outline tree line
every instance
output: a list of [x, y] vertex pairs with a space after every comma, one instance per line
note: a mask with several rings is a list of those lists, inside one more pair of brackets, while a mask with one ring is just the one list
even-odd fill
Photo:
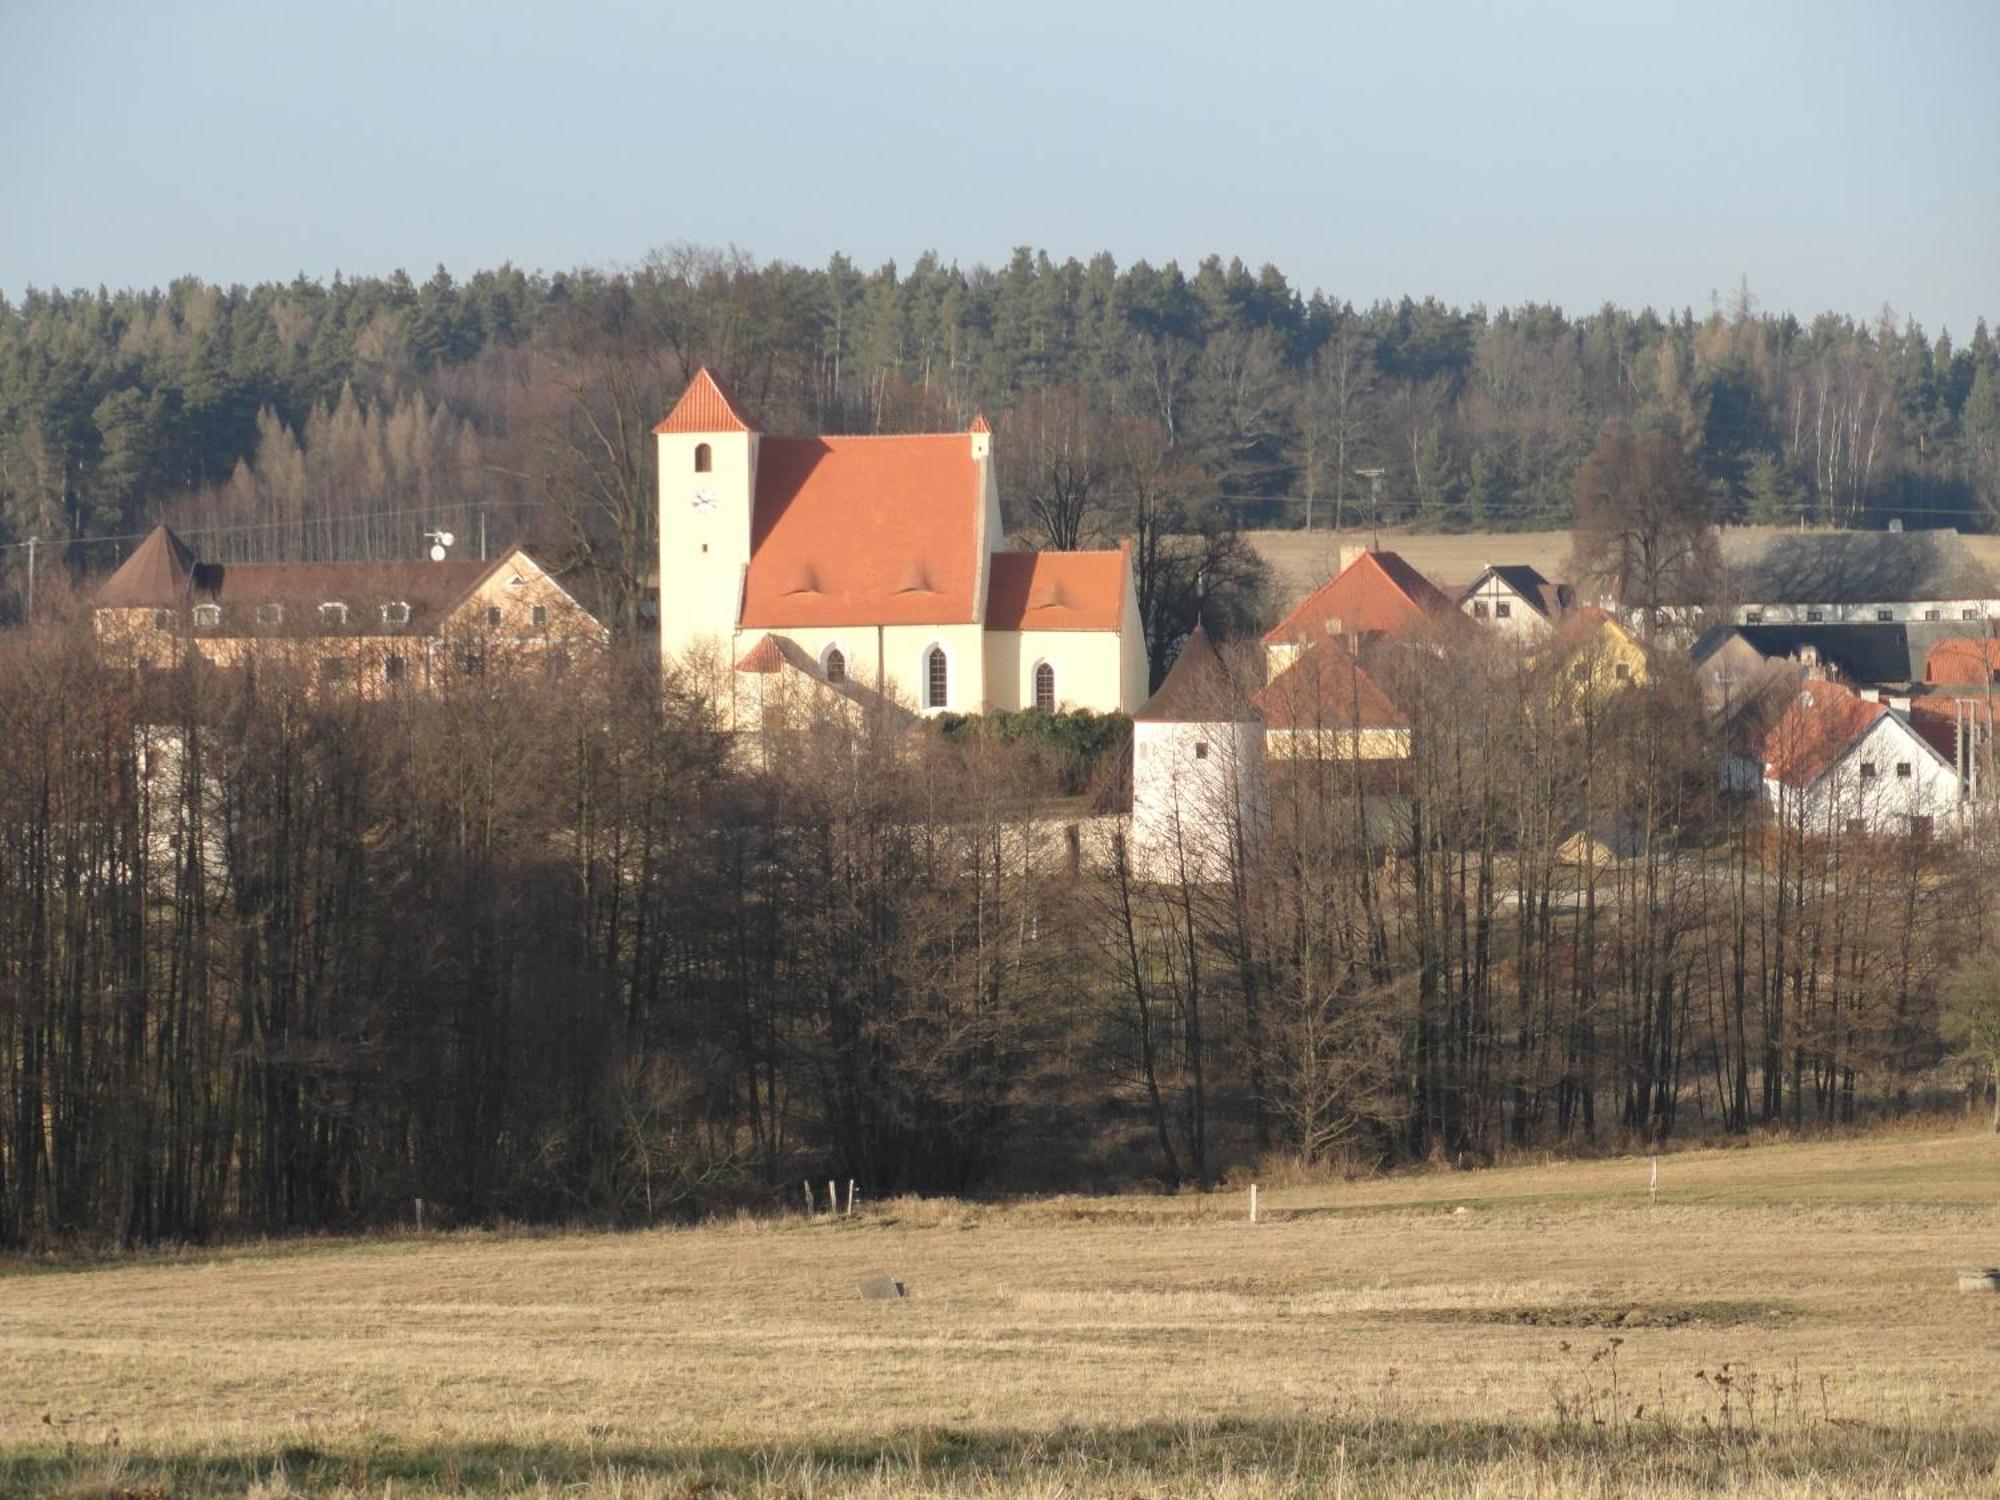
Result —
[[361, 701], [273, 647], [248, 671], [106, 676], [84, 626], [50, 620], [0, 642], [0, 1244], [137, 1243], [399, 1223], [422, 1197], [435, 1221], [653, 1222], [729, 1206], [791, 1203], [801, 1179], [854, 1178], [870, 1193], [1209, 1184], [1267, 1158], [1361, 1167], [1842, 1123], [1966, 1096], [1954, 1040], [1994, 1033], [1986, 869], [1952, 841], [1866, 837], [1717, 791], [1718, 745], [1688, 670], [1666, 658], [1646, 680], [1607, 693], [1559, 649], [1530, 655], [1490, 640], [1388, 649], [1371, 665], [1412, 720], [1407, 761], [1303, 760], [1272, 768], [1266, 827], [1236, 838], [1226, 879], [1139, 879], [1115, 821], [1124, 727], [1056, 719], [928, 724], [892, 714], [799, 716], [748, 746], [719, 731], [711, 703], [634, 652], [565, 679], [462, 678], [431, 694]]
[[649, 428], [700, 364], [723, 371], [770, 431], [858, 432], [953, 427], [983, 409], [997, 424], [1012, 526], [1034, 545], [1081, 546], [1122, 534], [1223, 535], [1242, 525], [1346, 527], [1375, 520], [1441, 529], [1567, 524], [1579, 466], [1609, 426], [1669, 430], [1686, 447], [1717, 520], [1985, 527], [2000, 513], [2000, 353], [1983, 322], [1957, 339], [1896, 319], [1761, 313], [1747, 286], [1703, 311], [1453, 307], [1429, 298], [1357, 304], [1215, 256], [1192, 269], [1017, 252], [1002, 266], [963, 268], [932, 255], [865, 271], [838, 255], [818, 269], [683, 245], [626, 268], [529, 274], [508, 265], [458, 281], [446, 272], [220, 287], [189, 277], [152, 291], [34, 292], [0, 303], [0, 551], [16, 588], [28, 536], [75, 566], [106, 564], [117, 547], [81, 544], [141, 532], [163, 515], [208, 534], [216, 557], [406, 555], [426, 524], [527, 539], [588, 579], [608, 614], [633, 618], [652, 562]]

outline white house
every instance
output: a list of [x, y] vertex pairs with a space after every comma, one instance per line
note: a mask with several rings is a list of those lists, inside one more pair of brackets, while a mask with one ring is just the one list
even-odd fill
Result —
[[1530, 565], [1489, 565], [1459, 597], [1459, 607], [1466, 615], [1498, 632], [1527, 641], [1544, 637], [1575, 601], [1571, 587], [1551, 582]]
[[1961, 782], [1952, 760], [1913, 724], [1906, 699], [1893, 702], [1819, 678], [1806, 683], [1766, 738], [1764, 792], [1781, 824], [1809, 834], [1928, 835], [1956, 816], [1961, 798]]
[[1735, 621], [1747, 625], [1807, 625], [1923, 623], [1938, 624], [2000, 618], [2000, 583], [1977, 561], [1956, 529], [1853, 531], [1782, 534], [1769, 540], [1759, 554], [1737, 570]]
[[980, 418], [964, 433], [881, 436], [774, 437], [761, 434], [720, 381], [702, 369], [658, 428], [660, 640], [663, 661], [728, 673], [714, 685], [738, 727], [754, 727], [761, 707], [814, 685], [903, 704], [925, 713], [1021, 709], [1131, 711], [1145, 699], [1149, 670], [1129, 548], [1057, 554], [1004, 551], [990, 428]]

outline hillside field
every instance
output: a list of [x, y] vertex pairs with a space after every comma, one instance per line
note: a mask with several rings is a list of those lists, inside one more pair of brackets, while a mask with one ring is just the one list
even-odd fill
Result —
[[[1528, 564], [1552, 580], [1569, 581], [1570, 530], [1439, 533], [1384, 527], [1377, 532], [1349, 531], [1254, 530], [1244, 534], [1271, 570], [1273, 605], [1286, 610], [1335, 573], [1340, 547], [1375, 544], [1397, 552], [1440, 587], [1454, 592], [1470, 584], [1488, 564]], [[1736, 562], [1755, 555], [1778, 530], [1770, 527], [1738, 526], [1722, 530], [1723, 557]], [[1964, 538], [1978, 562], [2000, 574], [2000, 536], [1968, 535]]]
[[[746, 1220], [655, 1232], [439, 1236], [291, 1243], [71, 1269], [16, 1266], [0, 1277], [0, 1492], [87, 1495], [512, 1492], [638, 1495], [1264, 1495], [1963, 1494], [1989, 1487], [2000, 1450], [2000, 1295], [1960, 1294], [1957, 1272], [2000, 1260], [2000, 1141], [1969, 1129], [1663, 1156], [1656, 1205], [1643, 1158], [1265, 1188], [1254, 1226], [1243, 1191], [987, 1205], [898, 1199], [843, 1218]], [[907, 1301], [864, 1301], [857, 1281], [878, 1272], [907, 1282]]]

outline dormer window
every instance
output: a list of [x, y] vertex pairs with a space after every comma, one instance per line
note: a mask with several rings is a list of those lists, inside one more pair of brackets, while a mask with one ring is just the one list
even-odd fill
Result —
[[348, 622], [348, 606], [343, 602], [324, 602], [319, 607], [319, 618], [322, 626], [345, 626]]
[[256, 606], [255, 618], [258, 625], [264, 627], [274, 627], [282, 625], [284, 616], [283, 605], [275, 603], [266, 603]]
[[707, 473], [712, 471], [712, 450], [710, 445], [706, 443], [701, 443], [696, 445], [694, 452], [694, 471], [700, 473]]
[[194, 623], [198, 626], [207, 627], [219, 626], [221, 618], [221, 609], [219, 605], [211, 603], [195, 605], [193, 612]]
[[407, 602], [395, 601], [382, 605], [381, 614], [384, 623], [394, 627], [409, 624], [411, 607]]

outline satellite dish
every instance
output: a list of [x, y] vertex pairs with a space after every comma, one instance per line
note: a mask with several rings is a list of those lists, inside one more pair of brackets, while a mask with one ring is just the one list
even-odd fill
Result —
[[445, 546], [441, 544], [433, 544], [429, 550], [429, 558], [434, 561], [443, 561], [446, 556]]
[[437, 539], [440, 546], [446, 549], [455, 543], [455, 535], [447, 530], [439, 533]]

